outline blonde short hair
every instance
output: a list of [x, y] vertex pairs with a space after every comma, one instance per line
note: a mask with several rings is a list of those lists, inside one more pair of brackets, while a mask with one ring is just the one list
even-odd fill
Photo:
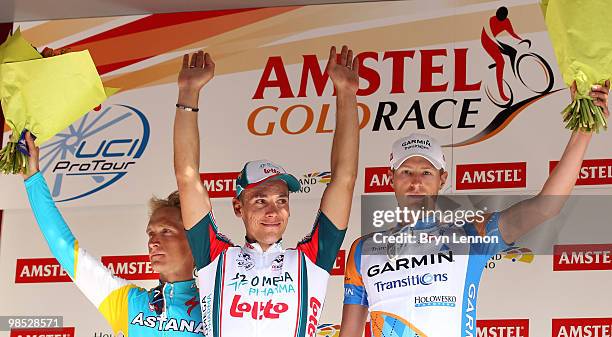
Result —
[[181, 209], [179, 195], [178, 190], [173, 192], [167, 197], [163, 199], [158, 198], [154, 195], [149, 201], [149, 210], [151, 215], [156, 211], [161, 208], [168, 207], [172, 207], [176, 208], [180, 210]]

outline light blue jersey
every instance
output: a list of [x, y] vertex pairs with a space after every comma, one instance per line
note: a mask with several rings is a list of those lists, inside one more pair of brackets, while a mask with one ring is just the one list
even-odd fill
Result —
[[[53, 202], [47, 185], [41, 173], [37, 173], [25, 181], [26, 188], [33, 213], [52, 253], [77, 286], [104, 316], [116, 334], [133, 337], [165, 336], [170, 337], [176, 336], [187, 337], [203, 336], [198, 291], [194, 280], [162, 284], [154, 289], [148, 290], [136, 286], [121, 278], [114, 276], [98, 259], [93, 257], [81, 248]], [[162, 313], [157, 315], [154, 303], [161, 298], [165, 307], [157, 309]]]

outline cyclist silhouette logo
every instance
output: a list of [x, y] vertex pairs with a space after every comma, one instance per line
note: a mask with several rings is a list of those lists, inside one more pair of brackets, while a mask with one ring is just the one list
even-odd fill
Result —
[[[516, 33], [508, 15], [508, 9], [503, 6], [497, 9], [495, 15], [489, 18], [488, 22], [484, 25], [481, 34], [481, 42], [484, 49], [494, 62], [487, 67], [492, 71], [482, 78], [482, 86], [484, 93], [493, 104], [501, 109], [481, 131], [465, 140], [446, 145], [456, 147], [466, 146], [485, 141], [493, 137], [507, 127], [512, 121], [517, 116], [529, 106], [546, 96], [564, 88], [553, 89], [555, 82], [553, 70], [544, 57], [533, 51], [531, 41], [523, 38]], [[502, 42], [500, 38], [504, 32], [509, 34], [514, 42]]]
[[[508, 9], [503, 6], [498, 8], [496, 12], [483, 27], [481, 34], [481, 42], [483, 47], [494, 62], [487, 68], [495, 70], [495, 83], [485, 85], [485, 92], [490, 100], [498, 107], [510, 107], [514, 100], [514, 94], [509, 83], [504, 77], [504, 73], [506, 61], [503, 56], [507, 57], [513, 74], [529, 90], [538, 94], [544, 94], [550, 92], [554, 83], [553, 70], [543, 57], [528, 50], [531, 48], [531, 41], [521, 37], [516, 33], [508, 16]], [[518, 42], [515, 47], [502, 42], [498, 38], [504, 31]], [[527, 48], [519, 48], [520, 44], [525, 44]]]

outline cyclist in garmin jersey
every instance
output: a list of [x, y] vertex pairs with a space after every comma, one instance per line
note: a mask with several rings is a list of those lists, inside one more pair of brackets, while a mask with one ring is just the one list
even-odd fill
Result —
[[300, 182], [279, 166], [265, 159], [247, 162], [236, 180], [236, 196], [232, 201], [235, 214], [244, 222], [247, 242], [242, 246], [236, 246], [218, 233], [208, 194], [199, 177], [199, 139], [197, 108], [200, 89], [213, 77], [214, 65], [211, 57], [201, 51], [190, 56], [185, 54], [178, 80], [179, 94], [174, 127], [175, 172], [181, 199], [183, 220], [198, 272], [204, 336], [314, 336], [322, 309], [329, 275], [346, 232], [357, 173], [359, 130], [357, 114], [356, 95], [358, 87], [358, 60], [345, 45], [338, 56], [335, 47], [331, 48], [326, 70], [334, 85], [337, 97], [336, 125], [331, 152], [331, 181], [325, 189], [311, 233], [293, 249], [284, 249], [280, 243], [289, 219], [289, 192], [299, 190]]
[[177, 191], [165, 199], [153, 198], [150, 202], [151, 214], [146, 230], [148, 237], [148, 251], [152, 269], [159, 274], [159, 285], [152, 289], [146, 290], [112, 274], [99, 260], [88, 253], [81, 247], [56, 207], [44, 178], [39, 171], [39, 148], [34, 144], [33, 137], [27, 132], [26, 141], [30, 155], [29, 160], [29, 174], [23, 176], [30, 204], [38, 225], [46, 240], [53, 255], [83, 294], [95, 305], [105, 318], [117, 336], [136, 337], [161, 336], [170, 337], [174, 336], [193, 337], [200, 336], [203, 330], [199, 310], [198, 291], [193, 276], [194, 263], [180, 217], [180, 205]]
[[[404, 245], [381, 243], [380, 236], [375, 240], [376, 233], [358, 238], [352, 245], [347, 262], [345, 277], [345, 294], [340, 337], [361, 337], [369, 311], [372, 336], [431, 337], [476, 336], [476, 305], [480, 277], [486, 263], [491, 256], [509, 247], [512, 243], [535, 227], [558, 214], [575, 185], [584, 155], [593, 134], [578, 131], [572, 134], [558, 165], [552, 172], [538, 195], [514, 205], [503, 211], [483, 215], [462, 226], [449, 225], [427, 218], [419, 218], [399, 225], [383, 234], [409, 233], [415, 240]], [[412, 134], [393, 143], [389, 173], [399, 208], [432, 210], [436, 208], [437, 195], [445, 184], [448, 174], [442, 149], [433, 138], [420, 134]], [[607, 118], [609, 81], [605, 87], [595, 86], [591, 92], [595, 104], [603, 108]], [[442, 244], [428, 241], [430, 237], [457, 236], [488, 239], [480, 241], [475, 240], [466, 244]], [[575, 93], [575, 85], [571, 87], [572, 97]]]

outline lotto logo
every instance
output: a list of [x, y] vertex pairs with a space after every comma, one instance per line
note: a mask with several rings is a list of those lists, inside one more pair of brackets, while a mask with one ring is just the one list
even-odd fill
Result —
[[309, 304], [310, 309], [312, 310], [308, 320], [308, 323], [307, 332], [310, 337], [314, 336], [317, 330], [318, 322], [319, 310], [320, 312], [321, 305], [320, 301], [314, 297], [311, 297]]
[[277, 319], [281, 313], [287, 312], [289, 306], [285, 303], [272, 303], [272, 299], [265, 302], [256, 301], [252, 303], [244, 302], [240, 302], [241, 295], [234, 295], [234, 296], [230, 310], [230, 314], [232, 317], [243, 318], [245, 313], [249, 314], [250, 312], [252, 318], [256, 320], [261, 320], [265, 318], [270, 319]]

